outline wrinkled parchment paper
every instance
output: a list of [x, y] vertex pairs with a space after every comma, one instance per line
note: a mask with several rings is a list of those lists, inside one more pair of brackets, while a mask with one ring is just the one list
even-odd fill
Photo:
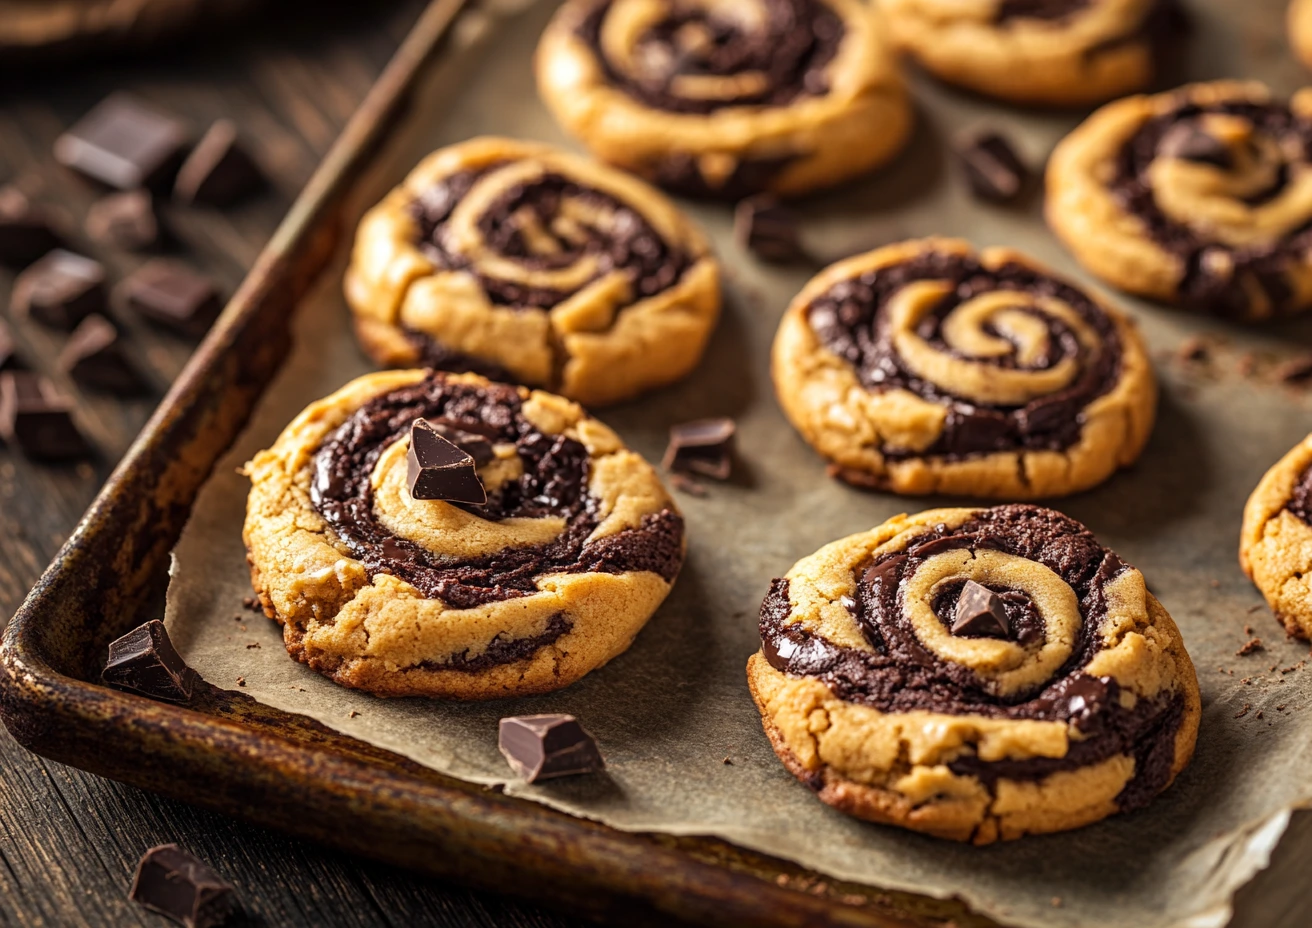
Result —
[[[777, 319], [809, 271], [760, 267], [732, 243], [728, 208], [689, 205], [711, 233], [727, 268], [727, 308], [706, 359], [687, 382], [600, 415], [650, 460], [659, 458], [669, 424], [699, 416], [728, 414], [739, 421], [741, 461], [734, 479], [703, 499], [681, 496], [691, 541], [689, 560], [671, 596], [628, 652], [568, 690], [540, 698], [475, 705], [380, 699], [338, 687], [286, 657], [276, 625], [240, 608], [249, 588], [240, 533], [247, 484], [235, 469], [270, 441], [304, 405], [370, 369], [350, 338], [339, 286], [342, 255], [300, 311], [295, 351], [244, 435], [203, 490], [178, 548], [168, 603], [168, 624], [187, 661], [212, 683], [259, 699], [471, 782], [506, 783], [506, 791], [623, 829], [717, 836], [846, 879], [937, 896], [959, 895], [979, 911], [1016, 925], [1207, 926], [1225, 924], [1234, 891], [1265, 865], [1294, 808], [1312, 798], [1312, 671], [1300, 669], [1308, 646], [1287, 641], [1237, 566], [1235, 552], [1243, 500], [1264, 470], [1312, 427], [1312, 400], [1260, 372], [1310, 343], [1308, 325], [1245, 332], [1126, 300], [1150, 340], [1163, 384], [1158, 426], [1140, 463], [1093, 492], [1057, 503], [1138, 567], [1181, 627], [1201, 678], [1205, 712], [1196, 757], [1175, 786], [1149, 809], [1073, 832], [978, 849], [855, 821], [824, 807], [780, 766], [767, 744], [745, 684], [744, 661], [757, 648], [756, 611], [770, 581], [818, 546], [902, 512], [944, 503], [862, 493], [825, 478], [822, 463], [785, 423], [772, 397], [766, 359]], [[946, 139], [972, 123], [1000, 125], [1036, 165], [1079, 115], [1025, 114], [915, 80], [921, 127], [909, 151], [883, 175], [805, 204], [808, 241], [834, 255], [910, 235], [950, 232], [986, 244], [1013, 244], [1088, 282], [1042, 226], [1037, 193], [1012, 210], [975, 204], [949, 161]], [[362, 211], [429, 149], [482, 133], [506, 133], [568, 144], [536, 101], [529, 65], [532, 46], [550, 11], [548, 5], [465, 17], [450, 61], [434, 69], [408, 121], [359, 193]], [[1301, 78], [1278, 33], [1283, 0], [1212, 0], [1189, 44], [1191, 77], [1260, 76], [1286, 92]], [[606, 775], [531, 786], [515, 783], [495, 747], [498, 717], [533, 712], [572, 712], [597, 736], [609, 764]], [[1191, 334], [1209, 338], [1212, 359], [1189, 370], [1174, 354]], [[1266, 649], [1239, 657], [1250, 623]], [[1259, 375], [1238, 373], [1250, 352]]]

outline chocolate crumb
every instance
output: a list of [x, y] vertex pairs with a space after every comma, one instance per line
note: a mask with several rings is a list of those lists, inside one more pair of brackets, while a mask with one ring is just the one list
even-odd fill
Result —
[[[1263, 604], [1257, 604], [1250, 607], [1247, 611], [1248, 614], [1252, 614], [1264, 608]], [[1246, 634], [1251, 634], [1251, 633], [1246, 630]], [[1246, 629], [1250, 627], [1251, 626], [1246, 626]]]
[[1276, 377], [1283, 383], [1294, 385], [1305, 385], [1312, 381], [1312, 354], [1300, 356], [1289, 360], [1279, 365], [1275, 371]]
[[240, 676], [236, 678], [236, 682], [238, 686], [243, 687], [246, 685], [246, 678]]
[[1253, 627], [1249, 624], [1245, 624], [1244, 629], [1244, 634], [1247, 636], [1252, 637], [1253, 633]]
[[1251, 704], [1245, 703], [1241, 709], [1233, 717], [1236, 719], [1242, 718], [1248, 714], [1251, 708]]
[[1197, 336], [1191, 336], [1182, 343], [1177, 351], [1177, 358], [1184, 362], [1200, 362], [1208, 359], [1210, 355], [1209, 349], [1203, 339]]
[[348, 718], [354, 718], [360, 715], [359, 711], [353, 710], [348, 711]]
[[1260, 720], [1264, 718], [1264, 713], [1261, 709], [1256, 713], [1255, 718]]
[[1235, 656], [1246, 656], [1266, 649], [1260, 638], [1253, 637], [1249, 640], [1235, 652]]
[[251, 642], [246, 645], [246, 649], [258, 649], [262, 646], [257, 642]]
[[733, 765], [732, 759], [726, 756], [723, 759], [722, 763], [725, 765]]
[[1280, 704], [1275, 707], [1277, 711], [1284, 711], [1288, 704]]

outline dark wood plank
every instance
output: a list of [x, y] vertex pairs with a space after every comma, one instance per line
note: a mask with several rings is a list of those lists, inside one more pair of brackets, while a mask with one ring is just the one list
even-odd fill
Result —
[[[116, 280], [143, 260], [92, 247], [79, 230], [87, 208], [102, 191], [52, 164], [49, 153], [57, 134], [112, 89], [126, 88], [186, 119], [196, 134], [218, 117], [234, 118], [271, 179], [271, 191], [230, 211], [164, 209], [177, 237], [172, 253], [213, 275], [230, 294], [419, 11], [423, 0], [403, 0], [393, 4], [269, 4], [278, 8], [243, 29], [147, 57], [0, 75], [0, 181], [13, 180], [59, 210], [77, 248], [105, 261]], [[239, 886], [255, 925], [513, 926], [551, 928], [576, 922], [515, 901], [451, 887], [257, 828], [39, 759], [20, 748], [0, 728], [0, 926], [155, 926], [166, 922], [126, 901], [128, 882], [140, 852], [153, 844], [176, 841], [206, 859]], [[156, 396], [127, 402], [84, 394], [64, 378], [61, 386], [78, 397], [82, 423], [101, 451], [95, 462], [56, 467], [36, 465], [9, 449], [0, 448], [0, 614], [6, 621], [73, 527], [194, 346], [120, 314], [132, 350], [161, 388]], [[15, 331], [26, 357], [50, 374], [63, 336], [18, 322]], [[7, 307], [12, 274], [0, 273], [0, 307]]]

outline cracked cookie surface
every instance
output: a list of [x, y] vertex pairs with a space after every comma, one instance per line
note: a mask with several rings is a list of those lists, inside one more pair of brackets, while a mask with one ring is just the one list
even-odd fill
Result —
[[1286, 105], [1258, 82], [1218, 81], [1189, 85], [1167, 93], [1128, 97], [1099, 109], [1059, 143], [1049, 160], [1046, 175], [1048, 222], [1067, 248], [1089, 271], [1121, 289], [1198, 312], [1250, 321], [1290, 315], [1312, 306], [1312, 90], [1300, 90]]
[[964, 4], [956, 0], [884, 0], [882, 5], [896, 43], [911, 53], [926, 69], [945, 81], [996, 97], [1024, 104], [1073, 105], [1101, 102], [1143, 87], [1153, 77], [1154, 27], [1160, 0], [978, 0]]
[[559, 122], [603, 159], [671, 189], [698, 196], [736, 199], [763, 190], [789, 196], [833, 185], [890, 161], [908, 139], [912, 110], [878, 10], [863, 0], [744, 0], [734, 3], [676, 0], [571, 0], [561, 7], [542, 37], [535, 59], [539, 92]]
[[703, 234], [662, 194], [633, 177], [542, 144], [501, 138], [478, 138], [434, 152], [361, 221], [346, 278], [346, 292], [361, 345], [380, 365], [474, 372], [552, 390], [588, 405], [611, 404], [684, 377], [700, 359], [720, 311], [719, 270]]
[[1309, 435], [1266, 472], [1250, 496], [1245, 506], [1239, 551], [1241, 567], [1262, 593], [1273, 612], [1289, 634], [1305, 639], [1312, 638], [1312, 435]]
[[[1173, 781], [1192, 756], [1201, 710], [1195, 671], [1173, 620], [1147, 590], [1142, 575], [1100, 544], [1084, 526], [1052, 510], [1026, 504], [983, 509], [943, 509], [898, 516], [872, 530], [831, 543], [798, 563], [771, 587], [759, 614], [762, 648], [748, 663], [748, 681], [768, 736], [783, 764], [825, 802], [849, 814], [961, 841], [984, 843], [1076, 828], [1115, 813], [1144, 807]], [[970, 632], [956, 624], [968, 582], [985, 587], [1005, 617], [993, 633]]]
[[977, 252], [960, 240], [926, 239], [892, 245], [836, 263], [812, 279], [787, 309], [774, 342], [772, 372], [778, 398], [789, 420], [831, 465], [831, 472], [852, 483], [907, 494], [939, 493], [1020, 499], [1059, 496], [1091, 487], [1138, 458], [1155, 417], [1156, 384], [1140, 334], [1122, 313], [1009, 248]]
[[[397, 370], [365, 376], [304, 410], [273, 444], [245, 466], [252, 485], [243, 533], [254, 586], [266, 614], [284, 626], [284, 641], [291, 656], [342, 685], [388, 696], [417, 695], [479, 699], [547, 692], [568, 685], [625, 650], [668, 593], [683, 562], [684, 523], [652, 467], [625, 446], [614, 432], [562, 397], [488, 381], [480, 376]], [[485, 506], [411, 499], [405, 478], [410, 425], [425, 417], [457, 444], [471, 440], [491, 449], [477, 470], [489, 497]]]

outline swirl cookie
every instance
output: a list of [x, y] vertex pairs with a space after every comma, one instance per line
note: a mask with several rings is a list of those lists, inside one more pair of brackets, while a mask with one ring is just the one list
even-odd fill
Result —
[[697, 364], [718, 316], [720, 299], [717, 265], [701, 232], [659, 192], [624, 174], [540, 144], [499, 138], [479, 138], [434, 152], [361, 221], [345, 284], [361, 346], [381, 365], [476, 372], [553, 390], [590, 406], [613, 403], [682, 378]]
[[838, 183], [886, 163], [901, 149], [909, 134], [912, 110], [874, 5], [861, 0], [742, 0], [732, 3], [703, 0], [569, 0], [557, 13], [540, 41], [536, 62], [539, 92], [558, 120], [599, 157], [674, 190], [698, 196], [736, 199], [763, 190], [789, 196]]
[[1287, 27], [1290, 44], [1296, 55], [1305, 67], [1312, 68], [1312, 0], [1292, 0], [1288, 8], [1287, 17]]
[[1145, 348], [1134, 326], [1117, 311], [1016, 252], [991, 248], [978, 253], [959, 240], [929, 239], [888, 246], [832, 265], [809, 282], [787, 310], [774, 341], [772, 370], [779, 401], [792, 424], [831, 464], [831, 473], [855, 484], [907, 494], [939, 493], [1014, 498], [1055, 497], [1091, 487], [1136, 459], [1149, 435], [1155, 414], [1155, 383]]
[[983, 0], [965, 4], [951, 0], [883, 0], [882, 6], [896, 44], [910, 52], [926, 69], [945, 81], [985, 94], [1023, 104], [1076, 105], [1100, 102], [1136, 90], [1149, 82], [1153, 73], [1155, 11], [1161, 0]]
[[977, 844], [1079, 827], [1115, 813], [1140, 809], [1170, 785], [1192, 756], [1201, 710], [1196, 674], [1173, 620], [1146, 588], [1142, 575], [1104, 547], [1082, 525], [1056, 512], [1027, 504], [983, 509], [941, 509], [895, 518], [872, 530], [828, 544], [775, 581], [760, 610], [761, 651], [748, 662], [749, 684], [771, 743], [786, 767], [829, 805], [854, 816]]
[[1305, 639], [1312, 638], [1312, 436], [1311, 434], [1266, 472], [1246, 503], [1239, 550], [1240, 566], [1262, 593], [1268, 604], [1289, 634]]
[[[399, 370], [364, 376], [301, 412], [273, 445], [246, 465], [251, 487], [244, 533], [254, 587], [267, 615], [284, 626], [285, 644], [291, 656], [342, 685], [386, 696], [416, 695], [476, 699], [547, 692], [566, 686], [625, 650], [668, 592], [684, 560], [684, 523], [651, 467], [575, 404], [550, 394], [490, 382], [477, 376]], [[481, 506], [410, 497], [407, 462], [410, 426], [421, 417], [474, 457], [488, 501]]]
[[1048, 222], [1078, 260], [1093, 273], [1121, 289], [1194, 310], [1244, 320], [1257, 320], [1304, 311], [1312, 304], [1312, 106], [1310, 91], [1299, 91], [1288, 105], [1274, 100], [1263, 85], [1253, 82], [1219, 81], [1186, 86], [1170, 93], [1126, 98], [1101, 108], [1063, 140], [1050, 157], [1046, 178]]

